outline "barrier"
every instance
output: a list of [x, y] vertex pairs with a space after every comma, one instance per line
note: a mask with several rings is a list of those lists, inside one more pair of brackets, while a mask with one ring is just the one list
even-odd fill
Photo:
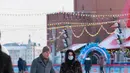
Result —
[[[130, 73], [130, 65], [126, 65], [116, 64], [110, 64], [112, 65], [107, 65], [103, 68], [105, 69], [105, 73]], [[91, 69], [90, 73], [100, 73], [99, 65], [93, 65]], [[57, 73], [59, 73], [60, 67], [60, 65], [55, 65], [53, 66], [56, 72]], [[14, 66], [14, 69], [15, 73], [18, 73], [18, 70], [17, 66]], [[85, 73], [84, 68], [84, 66], [82, 66], [83, 73]], [[30, 66], [28, 66], [28, 73], [29, 73], [30, 70]]]

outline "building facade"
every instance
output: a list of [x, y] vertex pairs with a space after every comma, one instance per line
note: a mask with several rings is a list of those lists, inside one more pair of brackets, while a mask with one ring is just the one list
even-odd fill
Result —
[[[121, 1], [117, 0], [74, 0], [74, 11], [77, 11], [75, 12], [79, 11], [83, 12], [81, 11], [88, 12], [92, 12], [98, 14], [121, 14], [121, 13], [124, 9], [125, 5], [129, 4], [129, 0], [119, 0]], [[127, 8], [124, 10], [129, 10]]]
[[13, 65], [17, 65], [19, 57], [20, 58], [21, 58], [26, 61], [28, 65], [32, 65], [31, 64], [33, 60], [34, 59], [38, 57], [41, 53], [42, 51], [42, 47], [40, 46], [34, 45], [34, 42], [33, 44], [29, 38], [28, 44], [24, 44], [12, 43], [8, 43], [3, 45], [9, 52], [9, 56], [10, 54], [11, 58]]
[[[107, 22], [118, 20], [119, 16], [115, 16], [113, 15], [119, 14], [126, 10], [127, 13], [128, 9], [129, 8], [124, 8], [126, 5], [128, 0], [119, 0], [121, 1], [115, 0], [80, 0], [74, 0], [74, 12], [57, 12], [52, 14], [48, 14], [47, 17], [47, 40], [48, 40], [47, 44], [54, 49], [55, 47], [56, 51], [61, 50], [65, 48], [66, 48], [65, 42], [64, 39], [67, 40], [67, 45], [70, 46], [73, 44], [84, 43], [95, 42], [99, 42], [103, 40], [114, 31], [114, 28], [110, 27], [115, 23], [109, 23]], [[63, 31], [66, 30], [67, 30], [67, 35], [69, 35], [70, 36], [66, 39], [65, 39]], [[99, 15], [111, 15], [113, 16], [97, 16]], [[103, 27], [100, 25], [99, 27], [98, 23], [103, 25]], [[87, 26], [82, 27], [80, 26], [85, 25]], [[85, 29], [85, 32], [83, 32], [83, 29]], [[92, 25], [94, 26], [89, 26], [89, 24]], [[101, 22], [106, 22], [102, 24]], [[63, 32], [63, 36], [62, 34]], [[94, 24], [96, 25], [93, 25]], [[106, 24], [108, 25], [105, 25]]]

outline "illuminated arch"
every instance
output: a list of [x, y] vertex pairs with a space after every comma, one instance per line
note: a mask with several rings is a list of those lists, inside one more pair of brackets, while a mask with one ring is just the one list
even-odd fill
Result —
[[85, 46], [85, 47], [81, 49], [80, 54], [78, 57], [78, 60], [82, 63], [83, 63], [85, 58], [87, 57], [89, 53], [93, 51], [97, 51], [98, 52], [106, 58], [106, 63], [109, 64], [110, 62], [110, 55], [106, 49], [104, 48], [99, 47], [97, 43], [90, 43], [90, 44]]

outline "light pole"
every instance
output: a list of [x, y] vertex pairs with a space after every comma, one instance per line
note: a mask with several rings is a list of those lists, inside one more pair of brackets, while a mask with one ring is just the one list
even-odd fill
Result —
[[56, 47], [56, 40], [55, 42], [56, 36], [56, 29], [52, 29], [52, 42], [53, 40], [52, 45], [52, 59], [53, 65], [55, 63], [55, 59]]
[[64, 61], [64, 53], [65, 52], [61, 51], [61, 63], [65, 62]]
[[117, 29], [118, 31], [116, 35], [117, 35], [117, 40], [119, 44], [120, 48], [119, 49], [119, 55], [118, 53], [119, 57], [118, 61], [119, 59], [119, 63], [122, 62], [124, 62], [124, 57], [125, 59], [124, 54], [124, 49], [123, 40], [121, 39], [124, 39], [124, 34], [122, 30], [124, 28], [122, 28], [120, 23], [116, 23], [117, 25]]

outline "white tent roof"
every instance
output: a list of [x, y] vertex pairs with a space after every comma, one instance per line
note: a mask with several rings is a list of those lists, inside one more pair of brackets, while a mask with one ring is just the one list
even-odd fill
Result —
[[[117, 39], [116, 41], [117, 37], [115, 33], [116, 33], [117, 32], [117, 28], [115, 31], [116, 32], [112, 34], [109, 36], [98, 45], [101, 47], [103, 47], [109, 49], [119, 48], [120, 46], [117, 41]], [[123, 28], [123, 32], [122, 30], [123, 34], [122, 33], [124, 40], [130, 37], [130, 29], [128, 28]], [[130, 46], [130, 40], [126, 41], [128, 42], [124, 41], [123, 45], [126, 47]]]
[[129, 47], [130, 47], [130, 40], [124, 44], [124, 46]]
[[74, 51], [86, 45], [88, 43], [84, 43], [82, 44], [74, 44], [70, 46], [66, 49], [62, 50], [64, 51], [70, 49], [72, 49]]
[[114, 34], [111, 35], [104, 40], [98, 45], [101, 47], [103, 47], [109, 49], [114, 48], [118, 48], [120, 46], [118, 44], [114, 45], [110, 43], [115, 39], [116, 39], [116, 35]]

